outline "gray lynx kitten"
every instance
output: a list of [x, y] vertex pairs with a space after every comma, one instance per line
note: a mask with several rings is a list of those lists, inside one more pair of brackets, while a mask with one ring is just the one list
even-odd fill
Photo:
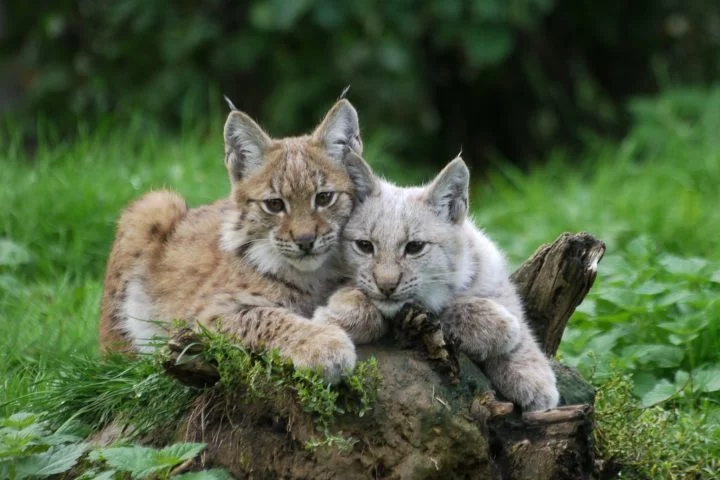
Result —
[[402, 188], [370, 177], [369, 196], [355, 210], [344, 230], [344, 251], [355, 285], [339, 289], [329, 300], [327, 306], [316, 310], [313, 321], [338, 325], [344, 328], [356, 343], [368, 343], [380, 337], [387, 331], [387, 322], [407, 303], [418, 304], [439, 315], [444, 332], [461, 338], [461, 350], [476, 362], [482, 362], [489, 379], [501, 393], [530, 411], [555, 407], [559, 400], [555, 377], [548, 360], [540, 349], [525, 321], [522, 304], [511, 281], [504, 256], [497, 246], [467, 218], [469, 172], [461, 158], [454, 159], [427, 187]]

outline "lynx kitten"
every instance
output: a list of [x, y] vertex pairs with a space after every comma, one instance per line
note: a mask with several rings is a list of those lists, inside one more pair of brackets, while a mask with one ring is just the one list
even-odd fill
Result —
[[313, 133], [305, 136], [272, 140], [248, 115], [232, 110], [224, 127], [225, 161], [232, 187], [230, 198], [189, 210], [181, 196], [168, 191], [152, 191], [129, 206], [121, 215], [106, 274], [100, 326], [102, 349], [147, 351], [149, 338], [166, 333], [167, 321], [178, 319], [194, 321], [233, 335], [242, 344], [252, 348], [276, 348], [298, 366], [319, 368], [330, 381], [337, 381], [344, 370], [353, 369], [356, 359], [354, 345], [346, 333], [338, 326], [314, 324], [307, 318], [337, 283], [340, 234], [361, 192], [354, 186], [368, 183], [362, 178], [372, 174], [358, 154], [362, 151], [356, 111], [347, 100], [340, 100]]
[[504, 256], [495, 244], [467, 218], [469, 172], [463, 161], [457, 157], [426, 187], [403, 188], [375, 179], [366, 187], [370, 195], [354, 212], [344, 231], [344, 251], [355, 285], [340, 289], [330, 299], [327, 305], [316, 310], [314, 322], [339, 325], [347, 331], [356, 343], [370, 342], [385, 334], [387, 323], [406, 303], [417, 304], [439, 315], [444, 331], [461, 339], [461, 349], [476, 362], [481, 362], [488, 377], [500, 392], [527, 410], [537, 410], [555, 407], [559, 399], [555, 377], [548, 360], [538, 346], [524, 319], [523, 307], [509, 276]]

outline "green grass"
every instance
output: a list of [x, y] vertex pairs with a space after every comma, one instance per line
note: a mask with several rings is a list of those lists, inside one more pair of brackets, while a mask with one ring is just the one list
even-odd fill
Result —
[[[720, 216], [720, 91], [681, 91], [634, 103], [635, 127], [621, 143], [590, 139], [590, 149], [580, 157], [557, 151], [546, 163], [525, 173], [499, 163], [486, 180], [476, 182], [472, 209], [479, 223], [504, 247], [517, 265], [542, 243], [551, 241], [564, 231], [589, 231], [607, 243], [607, 255], [601, 263], [595, 287], [572, 321], [561, 346], [561, 357], [594, 378], [596, 383], [610, 385], [615, 371], [630, 375], [633, 393], [642, 405], [657, 405], [677, 415], [679, 426], [703, 422], [702, 439], [720, 459], [720, 367], [720, 243], [717, 238]], [[139, 120], [128, 125], [101, 125], [90, 134], [83, 129], [73, 143], [54, 145], [41, 140], [32, 159], [20, 149], [19, 133], [8, 127], [0, 138], [0, 344], [0, 417], [27, 406], [27, 394], [56, 376], [70, 355], [97, 355], [96, 326], [104, 265], [113, 235], [113, 222], [124, 204], [151, 188], [171, 187], [182, 193], [194, 206], [228, 194], [228, 183], [222, 164], [221, 124], [173, 136], [157, 132]], [[401, 169], [383, 154], [382, 143], [368, 138], [366, 156], [378, 169], [395, 178]], [[417, 179], [406, 176], [397, 179], [408, 184]], [[673, 434], [684, 435], [680, 426]]]

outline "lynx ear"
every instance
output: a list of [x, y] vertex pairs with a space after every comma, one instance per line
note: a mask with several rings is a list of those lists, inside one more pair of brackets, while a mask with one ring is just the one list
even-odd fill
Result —
[[363, 146], [360, 137], [358, 116], [356, 110], [349, 101], [345, 99], [341, 99], [332, 107], [320, 124], [312, 134], [313, 139], [323, 145], [327, 155], [332, 160], [338, 163], [342, 162], [345, 155], [348, 151], [353, 151], [360, 156], [363, 150]]
[[345, 156], [343, 163], [350, 178], [355, 188], [355, 198], [360, 202], [364, 201], [367, 197], [375, 193], [378, 188], [378, 182], [373, 173], [368, 163], [351, 149]]
[[464, 221], [467, 213], [468, 205], [469, 175], [469, 171], [462, 158], [457, 157], [447, 165], [426, 189], [424, 195], [425, 200], [438, 215], [452, 223], [459, 224]]
[[224, 126], [225, 152], [225, 163], [231, 178], [238, 181], [258, 168], [262, 166], [264, 154], [273, 140], [245, 113], [235, 110], [230, 113]]

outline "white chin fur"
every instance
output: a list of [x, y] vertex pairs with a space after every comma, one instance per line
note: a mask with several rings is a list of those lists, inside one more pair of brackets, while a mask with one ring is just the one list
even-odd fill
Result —
[[395, 316], [402, 308], [406, 302], [402, 301], [398, 302], [381, 300], [377, 300], [371, 299], [372, 303], [378, 308], [385, 318], [391, 318]]
[[328, 254], [323, 254], [321, 255], [315, 255], [310, 257], [292, 258], [284, 257], [285, 261], [290, 265], [296, 269], [303, 272], [311, 272], [320, 269], [328, 258]]

